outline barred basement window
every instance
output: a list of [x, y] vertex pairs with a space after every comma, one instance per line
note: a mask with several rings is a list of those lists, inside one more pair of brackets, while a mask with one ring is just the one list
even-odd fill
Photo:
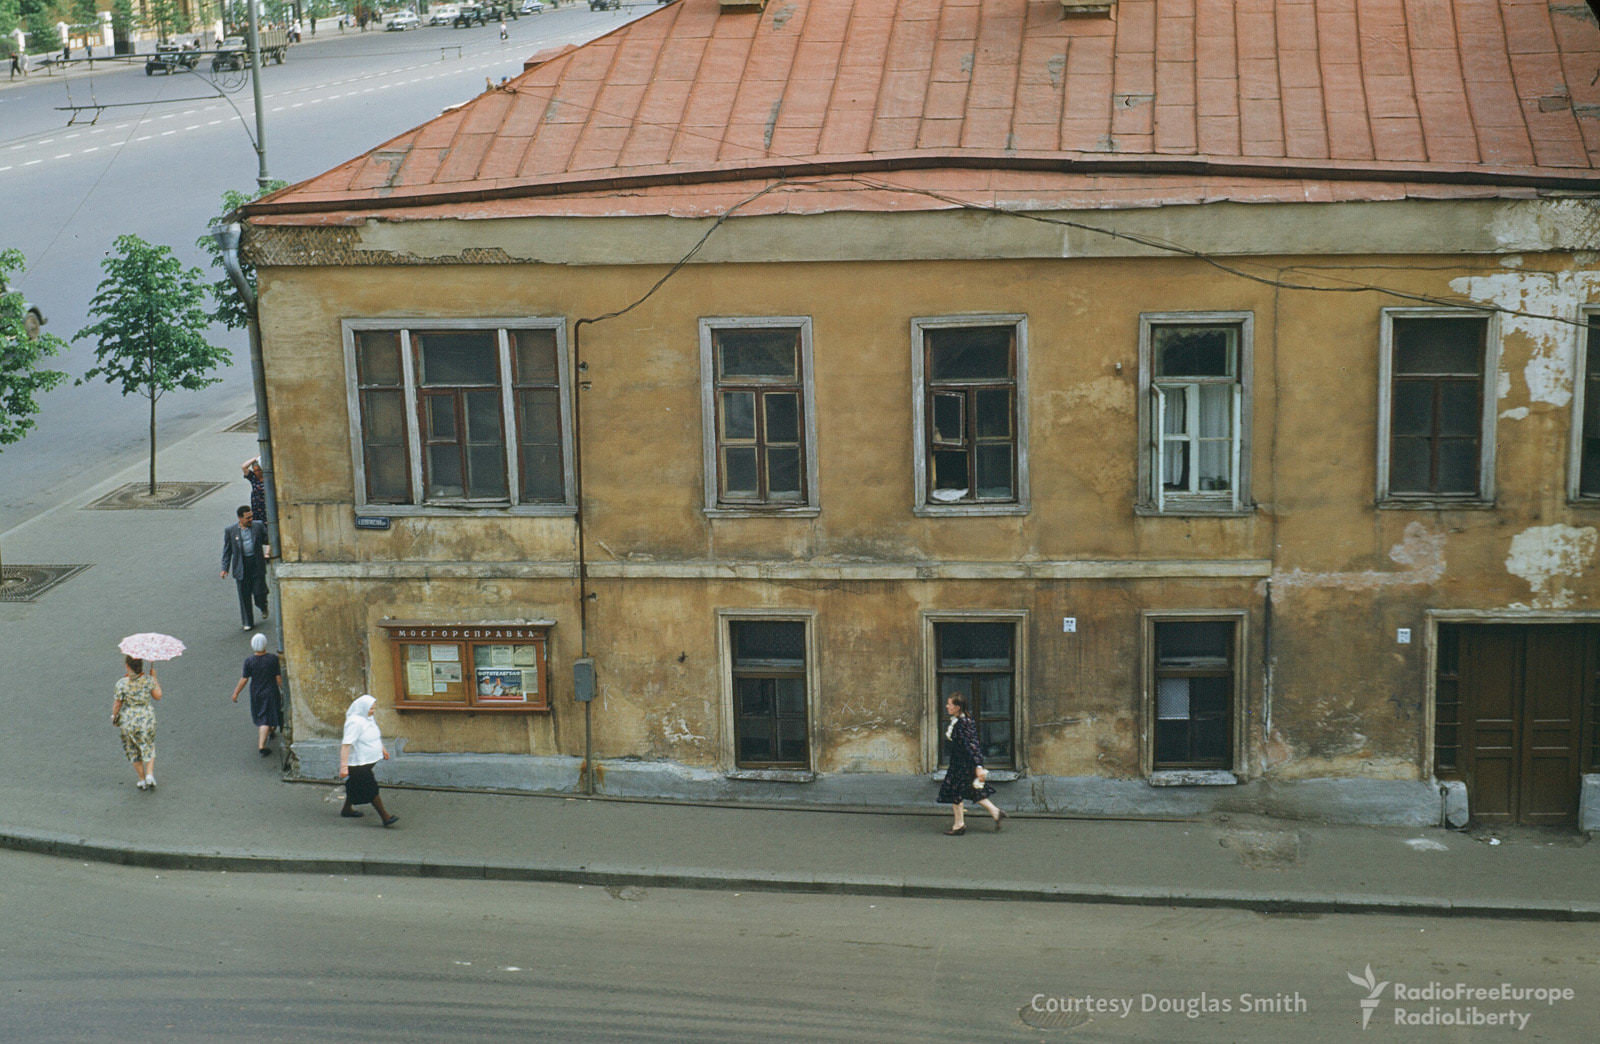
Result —
[[728, 623], [730, 641], [736, 765], [740, 768], [807, 769], [810, 764], [806, 667], [806, 623], [792, 620], [733, 620]]
[[1175, 769], [1233, 769], [1233, 714], [1238, 689], [1235, 654], [1235, 624], [1232, 620], [1171, 619], [1153, 621], [1153, 767], [1156, 771]]
[[940, 722], [939, 765], [948, 765], [948, 740], [944, 737], [945, 703], [953, 695], [963, 696], [970, 716], [976, 723], [986, 765], [991, 768], [1014, 768], [1016, 763], [1014, 740], [1014, 696], [1016, 688], [1016, 625], [1010, 622], [935, 622], [934, 627], [935, 641], [937, 701], [934, 718]]

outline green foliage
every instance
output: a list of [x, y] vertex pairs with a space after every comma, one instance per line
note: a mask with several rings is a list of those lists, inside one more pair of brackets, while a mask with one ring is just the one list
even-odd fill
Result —
[[[0, 36], [10, 37], [12, 33], [21, 23], [21, 9], [19, 0], [0, 0]], [[0, 56], [8, 55], [15, 48], [14, 39], [0, 40]]]
[[206, 288], [200, 268], [185, 268], [169, 247], [147, 243], [136, 235], [123, 235], [115, 240], [115, 251], [101, 263], [106, 274], [90, 303], [89, 316], [100, 320], [78, 332], [76, 338], [95, 337], [97, 362], [78, 382], [100, 377], [113, 386], [120, 384], [123, 396], [137, 393], [150, 401], [150, 491], [154, 496], [156, 445], [155, 408], [163, 393], [178, 389], [197, 390], [222, 380], [211, 372], [232, 360], [228, 351], [205, 341], [209, 318], [203, 307]]
[[161, 40], [168, 40], [173, 34], [188, 31], [190, 23], [188, 15], [178, 0], [148, 0], [145, 7], [148, 23], [156, 29]]
[[33, 427], [40, 408], [35, 396], [57, 385], [67, 376], [63, 372], [42, 368], [41, 363], [66, 347], [59, 338], [41, 332], [36, 340], [29, 338], [25, 323], [26, 303], [21, 292], [5, 290], [10, 274], [24, 268], [24, 257], [18, 250], [0, 250], [0, 446], [17, 442]]
[[[222, 258], [222, 254], [211, 233], [227, 224], [233, 212], [245, 204], [286, 186], [288, 182], [272, 179], [267, 186], [248, 194], [229, 189], [223, 193], [220, 214], [208, 224], [208, 233], [197, 240], [197, 245], [211, 257], [213, 267], [224, 276], [210, 285], [210, 294], [216, 306], [209, 318], [231, 329], [244, 328], [249, 320], [249, 309], [228, 276]], [[240, 266], [250, 286], [256, 287], [255, 268], [241, 257]]]
[[98, 13], [98, 6], [96, 0], [70, 0], [70, 12], [73, 22], [80, 26], [95, 26], [99, 24]]
[[130, 36], [137, 25], [138, 18], [133, 6], [132, 0], [113, 0], [112, 9], [114, 34], [124, 37]]
[[24, 10], [24, 29], [28, 35], [27, 48], [30, 54], [44, 54], [58, 51], [61, 45], [60, 36], [56, 26], [57, 20], [46, 10], [40, 8], [30, 12]]

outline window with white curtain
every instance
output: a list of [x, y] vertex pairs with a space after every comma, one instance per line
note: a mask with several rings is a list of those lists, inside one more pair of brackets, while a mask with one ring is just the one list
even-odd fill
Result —
[[1142, 316], [1140, 346], [1141, 420], [1145, 449], [1140, 464], [1140, 507], [1159, 513], [1234, 512], [1248, 509], [1248, 432], [1249, 316], [1190, 313], [1178, 316], [1152, 315]]

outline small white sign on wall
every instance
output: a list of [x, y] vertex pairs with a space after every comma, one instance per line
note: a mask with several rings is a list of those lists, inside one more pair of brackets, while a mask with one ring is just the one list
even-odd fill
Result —
[[1077, 629], [1077, 621], [1075, 617], [1063, 617], [1063, 633], [1076, 633]]
[[1412, 630], [1409, 628], [1398, 628], [1396, 632], [1396, 638], [1397, 644], [1410, 644], [1412, 640]]

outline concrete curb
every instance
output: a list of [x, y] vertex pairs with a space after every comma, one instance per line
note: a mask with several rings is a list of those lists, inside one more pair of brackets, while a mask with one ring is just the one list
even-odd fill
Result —
[[1468, 917], [1550, 922], [1600, 922], [1600, 904], [1534, 902], [1518, 900], [1464, 900], [1402, 895], [1341, 896], [1227, 890], [1144, 888], [1065, 883], [1040, 885], [913, 877], [771, 874], [686, 868], [571, 864], [497, 864], [464, 860], [394, 859], [362, 853], [333, 856], [279, 855], [242, 850], [165, 849], [131, 844], [116, 845], [65, 835], [0, 827], [0, 847], [17, 851], [153, 869], [437, 878], [575, 884], [603, 887], [642, 887], [776, 893], [1234, 909], [1276, 914], [1381, 914], [1438, 917]]

